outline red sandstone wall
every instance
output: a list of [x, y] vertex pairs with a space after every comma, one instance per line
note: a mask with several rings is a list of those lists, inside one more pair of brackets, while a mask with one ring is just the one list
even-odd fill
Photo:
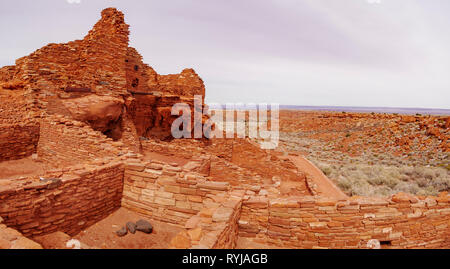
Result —
[[127, 100], [127, 108], [131, 115], [139, 136], [148, 137], [155, 137], [161, 139], [171, 138], [171, 123], [179, 116], [172, 116], [171, 113], [172, 106], [178, 103], [185, 103], [191, 106], [192, 114], [192, 121], [194, 120], [193, 101], [194, 95], [201, 95], [204, 102], [205, 92], [205, 87], [201, 78], [197, 75], [193, 69], [184, 69], [181, 74], [160, 76], [149, 66], [142, 61], [142, 57], [135, 49], [130, 47], [127, 51], [126, 60], [126, 85], [127, 89], [133, 96]]
[[147, 65], [143, 63], [141, 56], [135, 48], [129, 47], [127, 51], [126, 60], [126, 70], [127, 86], [126, 86], [129, 91], [140, 92], [150, 92], [149, 83], [153, 84], [157, 84], [157, 74], [154, 69]]
[[183, 103], [189, 105], [191, 112], [192, 127], [194, 122], [194, 100], [191, 98], [185, 98], [173, 95], [163, 95], [141, 94], [133, 94], [133, 98], [128, 99], [127, 104], [127, 108], [131, 116], [136, 127], [137, 133], [139, 136], [156, 138], [161, 139], [172, 139], [171, 131], [171, 127], [174, 120], [180, 116], [175, 115], [171, 116], [172, 106], [179, 103]]
[[191, 97], [191, 98], [195, 95], [199, 95], [203, 96], [203, 101], [205, 97], [205, 89], [203, 81], [196, 73], [193, 69], [184, 69], [180, 74], [168, 75], [158, 75], [157, 81], [159, 85], [150, 85], [151, 89], [152, 88], [156, 87], [163, 90], [160, 90], [165, 93], [169, 93], [175, 95]]
[[289, 162], [283, 161], [278, 158], [270, 151], [261, 149], [259, 144], [254, 143], [247, 139], [234, 139], [232, 146], [232, 158], [231, 162], [241, 167], [251, 170], [259, 175], [263, 177], [271, 178], [274, 176], [282, 176], [284, 180], [291, 180], [303, 183], [303, 189], [308, 196], [308, 193], [306, 189], [305, 180], [306, 178], [304, 174], [298, 172], [296, 166]]
[[261, 176], [256, 173], [252, 173], [252, 171], [247, 170], [237, 165], [220, 158], [212, 156], [211, 160], [210, 169], [210, 176], [218, 181], [229, 182], [233, 187], [240, 188], [248, 188], [251, 186], [255, 186], [264, 185], [264, 182]]
[[104, 218], [120, 207], [122, 195], [124, 166], [120, 163], [114, 162], [97, 168], [87, 168], [74, 171], [55, 180], [39, 181], [17, 187], [0, 187], [0, 215], [7, 226], [18, 230], [26, 236], [30, 237], [47, 234], [57, 231], [61, 231], [70, 235], [74, 235]]
[[185, 248], [204, 249], [232, 249], [236, 247], [236, 245], [238, 234], [238, 221], [240, 217], [242, 202], [242, 198], [237, 196], [227, 195], [223, 202], [216, 206], [203, 208], [198, 214], [190, 218], [184, 226], [185, 230], [180, 232], [178, 235], [171, 240], [171, 248], [177, 248], [181, 249]]
[[41, 119], [40, 137], [37, 150], [39, 159], [53, 167], [61, 167], [83, 163], [95, 162], [98, 159], [103, 159], [106, 157], [112, 158], [117, 157], [120, 152], [124, 152], [123, 143], [119, 142], [114, 142], [101, 133], [93, 130], [88, 125], [59, 116], [49, 116]]
[[193, 69], [184, 69], [180, 74], [162, 75], [157, 74], [153, 68], [142, 62], [142, 57], [135, 48], [128, 47], [125, 61], [126, 63], [126, 67], [127, 89], [132, 92], [151, 93], [162, 95], [167, 95], [182, 96], [192, 98], [196, 95], [201, 95], [204, 102], [205, 92], [205, 87], [203, 81]]
[[[106, 127], [106, 131], [114, 133], [113, 138], [117, 140], [124, 136], [123, 142], [134, 151], [140, 151], [139, 140], [134, 144], [131, 140], [140, 136], [161, 138], [165, 139], [171, 136], [170, 128], [173, 121], [176, 117], [170, 115], [173, 104], [182, 102], [190, 104], [195, 94], [205, 96], [205, 89], [202, 79], [191, 69], [185, 69], [180, 74], [172, 75], [159, 75], [149, 66], [142, 61], [142, 57], [135, 49], [128, 46], [129, 36], [129, 27], [125, 22], [123, 13], [113, 8], [109, 8], [102, 11], [101, 18], [83, 39], [69, 42], [65, 44], [50, 44], [30, 54], [17, 60], [15, 66], [8, 66], [0, 69], [0, 88], [20, 91], [21, 97], [25, 97], [32, 103], [34, 108], [44, 110], [49, 114], [58, 114], [72, 117], [81, 121], [89, 122], [94, 129], [102, 131]], [[100, 106], [104, 96], [127, 100], [127, 108], [129, 115], [116, 114], [114, 120], [108, 121], [103, 117], [105, 113], [96, 113], [93, 120], [83, 120], [73, 115], [74, 110], [77, 111], [79, 107], [72, 105], [77, 103], [82, 107], [91, 109], [89, 99], [99, 99]], [[154, 94], [154, 100], [150, 97], [141, 97], [141, 94]]]
[[7, 82], [13, 79], [14, 75], [16, 71], [15, 66], [5, 66], [1, 68], [0, 69], [0, 86], [3, 86], [3, 83]]
[[14, 78], [27, 82], [28, 86], [37, 94], [42, 105], [46, 106], [46, 99], [54, 93], [62, 93], [70, 87], [75, 88], [86, 88], [95, 93], [104, 95], [126, 93], [125, 61], [128, 45], [128, 26], [124, 21], [124, 14], [114, 9], [107, 9], [102, 12], [102, 18], [86, 36], [83, 40], [78, 40], [63, 44], [50, 44], [34, 52], [28, 56], [16, 60], [16, 73]]
[[239, 236], [254, 238], [255, 242], [275, 244], [280, 247], [291, 248], [367, 248], [367, 240], [374, 239], [391, 242], [389, 248], [450, 248], [450, 195], [444, 194], [439, 197], [429, 197], [423, 200], [408, 197], [404, 199], [402, 195], [394, 196], [391, 200], [362, 198], [347, 201], [317, 200], [312, 198], [284, 199], [269, 200], [264, 198], [252, 198], [243, 202], [241, 216], [239, 223]]
[[0, 124], [0, 161], [14, 160], [24, 158], [31, 155], [37, 151], [37, 146], [39, 138], [39, 131], [40, 127], [38, 122], [27, 122], [29, 123], [15, 124]]
[[141, 152], [142, 148], [140, 141], [136, 127], [133, 122], [131, 117], [128, 113], [124, 113], [123, 116], [121, 124], [121, 129], [123, 130], [121, 136], [121, 142], [130, 150], [136, 153], [137, 153]]
[[[218, 234], [217, 239], [214, 243], [212, 249], [233, 249], [236, 247], [236, 243], [238, 238], [238, 220], [240, 219], [241, 213], [242, 199], [236, 200], [231, 200], [225, 204], [224, 203], [224, 208], [228, 208], [232, 209], [232, 214], [229, 216], [224, 214], [220, 217], [220, 211], [215, 212], [216, 215], [213, 214], [213, 221], [218, 222], [223, 222], [222, 230], [219, 229], [220, 233]], [[211, 230], [215, 229], [214, 225], [209, 229]], [[202, 241], [199, 242], [201, 245]], [[204, 228], [208, 229], [207, 227]]]
[[0, 161], [19, 159], [29, 156], [34, 153], [35, 153], [39, 138], [39, 132], [40, 126], [38, 120], [35, 119], [34, 112], [28, 98], [13, 90], [4, 90], [0, 88]]
[[144, 151], [154, 152], [162, 154], [168, 156], [175, 156], [181, 158], [188, 159], [186, 160], [196, 159], [202, 155], [202, 151], [204, 151], [204, 147], [201, 141], [182, 139], [177, 139], [169, 142], [159, 141], [152, 140], [142, 141], [142, 144]]

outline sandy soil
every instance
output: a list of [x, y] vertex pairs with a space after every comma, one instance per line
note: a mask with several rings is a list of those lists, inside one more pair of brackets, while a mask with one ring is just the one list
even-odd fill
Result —
[[[32, 238], [35, 242], [39, 243], [45, 249], [71, 249], [66, 246], [67, 242], [72, 238], [70, 236], [62, 232], [57, 232], [43, 236], [39, 236]], [[83, 249], [88, 249], [89, 247], [84, 246]]]
[[[167, 249], [169, 246], [170, 240], [179, 233], [183, 229], [169, 224], [163, 223], [146, 218], [124, 208], [121, 208], [105, 219], [95, 224], [74, 237], [76, 239], [92, 248], [103, 249]], [[140, 219], [144, 219], [149, 221], [153, 227], [153, 234], [146, 234], [141, 232], [137, 232], [134, 234], [129, 233], [123, 237], [119, 237], [114, 233], [125, 225], [129, 221], [135, 222]]]
[[32, 160], [31, 157], [22, 159], [0, 162], [0, 179], [16, 179], [22, 177], [38, 176], [44, 174], [44, 169], [42, 163], [37, 162]]

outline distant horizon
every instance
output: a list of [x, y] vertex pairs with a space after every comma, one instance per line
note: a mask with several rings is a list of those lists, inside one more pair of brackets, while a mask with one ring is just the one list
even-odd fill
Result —
[[[306, 111], [310, 110], [315, 111], [347, 112], [364, 113], [369, 113], [373, 112], [375, 113], [398, 114], [416, 114], [437, 115], [450, 116], [450, 109], [437, 108], [411, 107], [377, 107], [355, 106], [319, 106], [297, 105], [284, 105], [280, 104], [279, 106], [280, 110], [301, 110]], [[225, 106], [227, 104], [225, 103], [220, 104], [211, 102], [211, 105], [207, 103], [210, 109], [216, 109], [220, 107], [214, 105], [217, 104], [221, 106]], [[248, 103], [243, 105], [235, 104], [236, 109], [248, 109]]]

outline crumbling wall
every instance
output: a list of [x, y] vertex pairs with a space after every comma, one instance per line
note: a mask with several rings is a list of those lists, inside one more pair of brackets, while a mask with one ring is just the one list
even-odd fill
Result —
[[112, 162], [106, 165], [94, 167], [88, 167], [68, 172], [61, 171], [61, 177], [41, 181], [29, 180], [20, 186], [0, 187], [0, 217], [4, 219], [4, 224], [21, 232], [24, 236], [29, 237], [43, 235], [58, 231], [73, 235], [106, 217], [120, 207], [123, 188], [124, 165], [119, 162]]
[[121, 120], [121, 125], [120, 127], [122, 131], [121, 137], [121, 141], [125, 147], [132, 151], [136, 153], [138, 153], [142, 151], [142, 147], [138, 133], [136, 127], [133, 122], [131, 116], [125, 111]]
[[50, 44], [34, 52], [28, 56], [16, 60], [16, 74], [13, 78], [26, 82], [27, 86], [35, 92], [37, 98], [42, 106], [46, 107], [47, 101], [57, 94], [64, 97], [69, 97], [71, 92], [84, 91], [104, 95], [117, 95], [126, 93], [125, 61], [128, 45], [129, 26], [125, 23], [123, 13], [114, 9], [110, 8], [102, 11], [101, 18], [84, 39], [61, 44]]
[[127, 88], [130, 92], [147, 93], [151, 93], [159, 95], [165, 95], [182, 96], [192, 98], [196, 95], [201, 95], [204, 102], [205, 92], [205, 87], [203, 81], [193, 69], [185, 69], [179, 74], [161, 75], [157, 74], [153, 68], [148, 65], [143, 63], [142, 57], [135, 48], [129, 47], [127, 50], [125, 62], [126, 62], [126, 68]]
[[171, 128], [172, 122], [179, 116], [172, 116], [171, 111], [173, 106], [178, 103], [184, 103], [190, 105], [192, 123], [194, 123], [194, 95], [202, 95], [202, 108], [204, 107], [205, 87], [203, 82], [193, 69], [185, 69], [180, 74], [172, 75], [159, 75], [149, 66], [142, 61], [142, 56], [135, 49], [130, 47], [127, 52], [126, 59], [126, 71], [127, 89], [133, 96], [127, 100], [127, 108], [132, 116], [138, 135], [144, 137], [153, 137], [161, 139], [166, 139], [171, 138]]
[[191, 98], [195, 95], [201, 95], [204, 102], [205, 93], [205, 89], [203, 81], [196, 73], [193, 69], [184, 69], [180, 74], [162, 75], [158, 75], [157, 80], [157, 84], [150, 84], [149, 86], [153, 89], [158, 89], [162, 92], [168, 94], [191, 97]]
[[[311, 195], [306, 185], [306, 179], [305, 175], [296, 169], [289, 166], [275, 156], [262, 150], [256, 146], [243, 140], [236, 141], [231, 139], [192, 140], [186, 139], [177, 139], [169, 142], [157, 141], [142, 141], [144, 151], [155, 152], [168, 156], [180, 157], [190, 160], [201, 161], [201, 166], [198, 171], [210, 177], [215, 181], [227, 182], [235, 188], [239, 188], [250, 189], [256, 186], [266, 186], [276, 184], [274, 177], [277, 176], [281, 179], [286, 180], [292, 180], [298, 183], [299, 191], [301, 191], [306, 195]], [[252, 165], [239, 165], [246, 159], [250, 160]], [[239, 148], [242, 143], [249, 146]], [[256, 156], [252, 156], [254, 152], [259, 152]], [[238, 159], [237, 163], [233, 162], [233, 159]], [[258, 159], [262, 164], [258, 164]]]
[[[194, 124], [194, 99], [175, 95], [162, 95], [154, 93], [143, 93], [133, 92], [133, 98], [129, 98], [127, 102], [127, 108], [136, 127], [138, 135], [142, 137], [153, 138], [164, 140], [173, 139], [171, 131], [172, 124], [174, 120], [182, 115], [172, 115], [172, 107], [176, 104], [186, 104], [190, 107], [191, 117], [191, 129], [187, 129], [192, 131]], [[192, 133], [191, 137], [193, 138], [194, 134]]]
[[241, 217], [239, 221], [239, 236], [252, 238], [255, 242], [267, 243], [286, 248], [368, 248], [368, 241], [372, 239], [380, 240], [382, 248], [450, 248], [450, 208], [450, 195], [444, 193], [438, 197], [428, 197], [424, 199], [419, 199], [410, 195], [398, 194], [389, 199], [360, 198], [340, 201], [332, 200], [320, 200], [310, 197], [283, 199], [272, 199], [253, 197], [243, 202]]
[[0, 87], [1, 87], [5, 86], [6, 82], [8, 82], [12, 80], [16, 71], [16, 70], [15, 66], [5, 66], [1, 68], [0, 69]]
[[143, 92], [148, 93], [153, 91], [156, 89], [150, 89], [148, 84], [157, 84], [157, 74], [153, 68], [148, 65], [143, 63], [142, 56], [138, 53], [136, 49], [129, 47], [127, 51], [126, 60], [125, 58], [126, 66], [126, 70], [127, 90], [135, 92]]
[[230, 183], [233, 187], [240, 188], [247, 188], [250, 186], [258, 186], [266, 184], [273, 181], [269, 178], [265, 180], [258, 174], [243, 168], [233, 163], [227, 161], [221, 158], [213, 156], [210, 163], [210, 176], [216, 180]]

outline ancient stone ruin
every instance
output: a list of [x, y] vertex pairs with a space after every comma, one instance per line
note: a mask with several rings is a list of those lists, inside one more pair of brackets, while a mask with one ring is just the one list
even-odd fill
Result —
[[[195, 95], [205, 96], [205, 88], [202, 80], [191, 68], [174, 75], [159, 75], [148, 65], [143, 63], [141, 55], [128, 45], [129, 28], [121, 12], [112, 7], [102, 11], [101, 18], [83, 39], [63, 44], [50, 44], [16, 61], [16, 66], [5, 66], [0, 71], [0, 248], [47, 248], [45, 237], [61, 238], [64, 244], [71, 238], [75, 238], [94, 225], [106, 220], [118, 210], [126, 210], [152, 222], [162, 223], [154, 231], [161, 233], [165, 227], [174, 227], [176, 233], [165, 241], [168, 248], [244, 248], [248, 247], [313, 248], [372, 248], [378, 241], [381, 248], [450, 248], [450, 195], [443, 193], [439, 196], [417, 197], [402, 193], [386, 198], [348, 197], [332, 184], [319, 170], [299, 156], [261, 149], [258, 144], [248, 139], [172, 139], [170, 128], [176, 117], [171, 115], [171, 107], [178, 102], [193, 105]], [[129, 236], [146, 236], [152, 241], [152, 234], [137, 233]], [[81, 240], [81, 248], [90, 246]], [[208, 123], [205, 115], [202, 123]]]

